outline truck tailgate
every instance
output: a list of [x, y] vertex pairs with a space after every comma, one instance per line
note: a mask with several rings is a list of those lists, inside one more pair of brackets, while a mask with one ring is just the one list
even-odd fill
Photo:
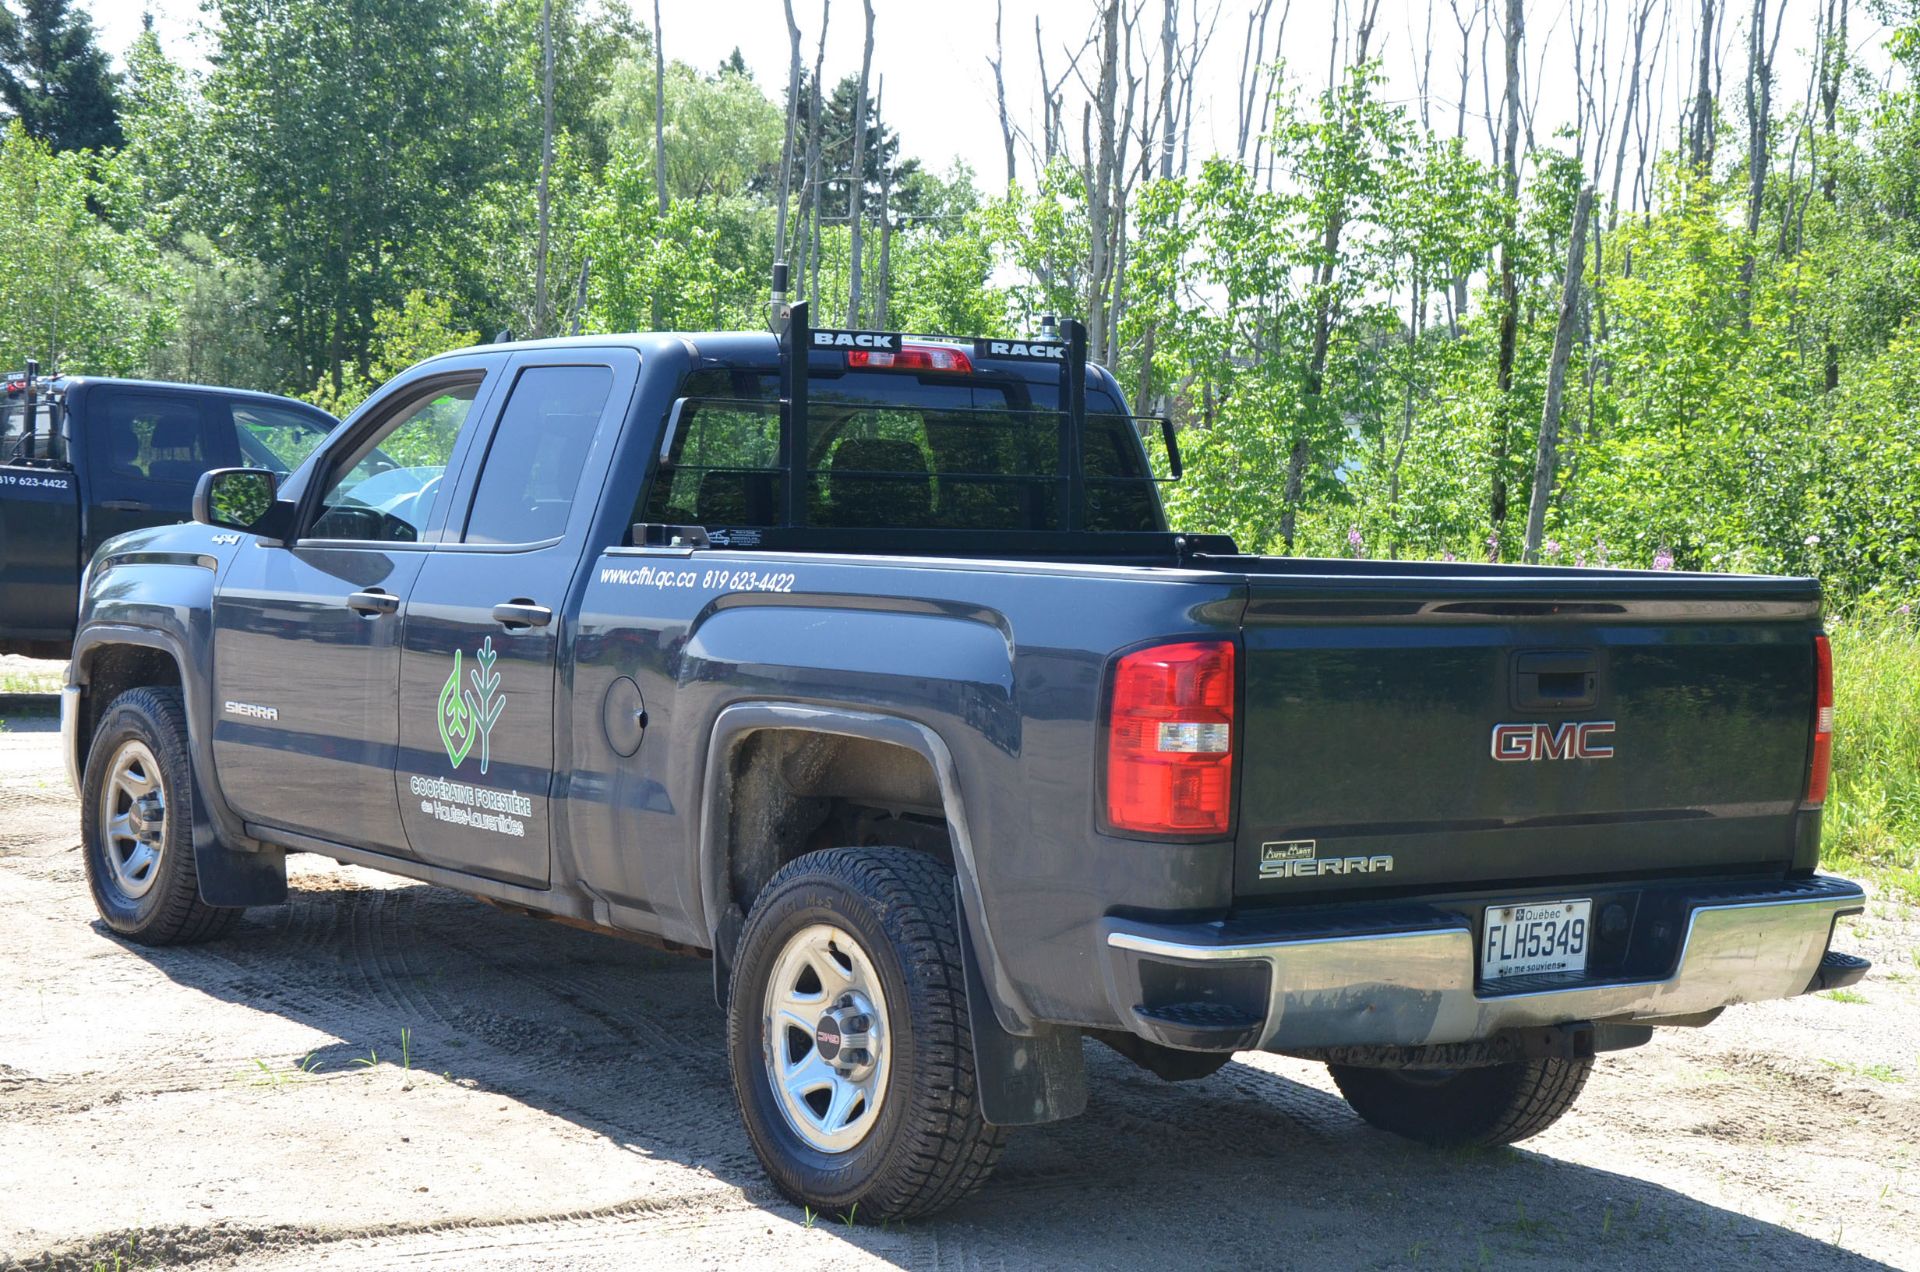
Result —
[[1359, 577], [1334, 583], [1252, 576], [1244, 630], [1244, 714], [1236, 860], [1237, 895], [1305, 902], [1391, 889], [1550, 884], [1553, 880], [1781, 870], [1809, 856], [1818, 816], [1802, 814], [1816, 693], [1817, 586], [1806, 580], [1532, 570], [1519, 586], [1511, 568], [1488, 576]]

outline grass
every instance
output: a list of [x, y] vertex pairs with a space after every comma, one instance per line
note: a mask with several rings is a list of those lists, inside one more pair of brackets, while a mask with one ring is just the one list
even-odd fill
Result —
[[1905, 1080], [1892, 1066], [1887, 1064], [1861, 1065], [1856, 1063], [1822, 1058], [1821, 1063], [1830, 1069], [1855, 1076], [1859, 1076], [1886, 1083], [1899, 1083]]
[[1551, 1235], [1554, 1225], [1548, 1220], [1528, 1217], [1523, 1201], [1516, 1201], [1516, 1218], [1501, 1224], [1494, 1225], [1495, 1229], [1522, 1236], [1538, 1236]]
[[0, 694], [14, 695], [47, 694], [59, 693], [64, 676], [58, 671], [43, 672], [10, 670], [0, 674]]
[[1920, 905], [1920, 624], [1905, 616], [1836, 620], [1830, 624], [1835, 667], [1836, 717], [1832, 783], [1824, 820], [1823, 864], [1834, 871], [1868, 878], [1886, 893]]
[[1854, 1004], [1864, 1004], [1868, 1002], [1864, 995], [1849, 989], [1842, 988], [1826, 992], [1820, 996], [1836, 1002]]

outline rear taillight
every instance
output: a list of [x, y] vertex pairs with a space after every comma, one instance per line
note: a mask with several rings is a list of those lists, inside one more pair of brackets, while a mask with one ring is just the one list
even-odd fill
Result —
[[1106, 781], [1107, 821], [1116, 830], [1182, 835], [1224, 834], [1229, 828], [1232, 793], [1233, 720], [1236, 693], [1234, 644], [1227, 641], [1197, 641], [1156, 646], [1122, 656], [1117, 667], [1110, 708]]
[[1807, 806], [1821, 806], [1826, 799], [1831, 771], [1835, 697], [1831, 650], [1828, 636], [1815, 636], [1816, 674], [1816, 706], [1813, 741], [1805, 800]]

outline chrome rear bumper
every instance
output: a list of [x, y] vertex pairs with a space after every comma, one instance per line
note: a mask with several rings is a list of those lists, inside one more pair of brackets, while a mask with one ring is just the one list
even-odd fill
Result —
[[1820, 876], [1758, 888], [1705, 887], [1679, 897], [1686, 928], [1662, 975], [1607, 979], [1539, 978], [1523, 987], [1492, 987], [1476, 982], [1476, 929], [1467, 915], [1421, 906], [1382, 907], [1378, 920], [1347, 925], [1312, 919], [1317, 931], [1250, 933], [1244, 922], [1171, 927], [1110, 919], [1107, 932], [1109, 996], [1134, 1033], [1171, 1045], [1199, 1049], [1282, 1051], [1348, 1045], [1425, 1045], [1485, 1039], [1505, 1030], [1577, 1021], [1644, 1022], [1695, 1015], [1733, 1004], [1796, 996], [1814, 987], [1837, 917], [1864, 909], [1864, 892], [1849, 880]]

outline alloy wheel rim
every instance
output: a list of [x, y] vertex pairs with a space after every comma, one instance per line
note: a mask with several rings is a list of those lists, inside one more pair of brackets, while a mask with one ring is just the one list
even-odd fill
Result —
[[776, 959], [763, 1002], [764, 1068], [769, 1086], [790, 1128], [809, 1148], [837, 1155], [855, 1149], [872, 1130], [886, 1098], [891, 1046], [884, 995], [873, 960], [853, 937], [835, 924], [813, 924], [790, 936]]
[[146, 743], [129, 739], [115, 752], [101, 793], [100, 822], [105, 861], [117, 890], [132, 901], [144, 896], [155, 884], [165, 848], [167, 824], [167, 802], [158, 762]]

